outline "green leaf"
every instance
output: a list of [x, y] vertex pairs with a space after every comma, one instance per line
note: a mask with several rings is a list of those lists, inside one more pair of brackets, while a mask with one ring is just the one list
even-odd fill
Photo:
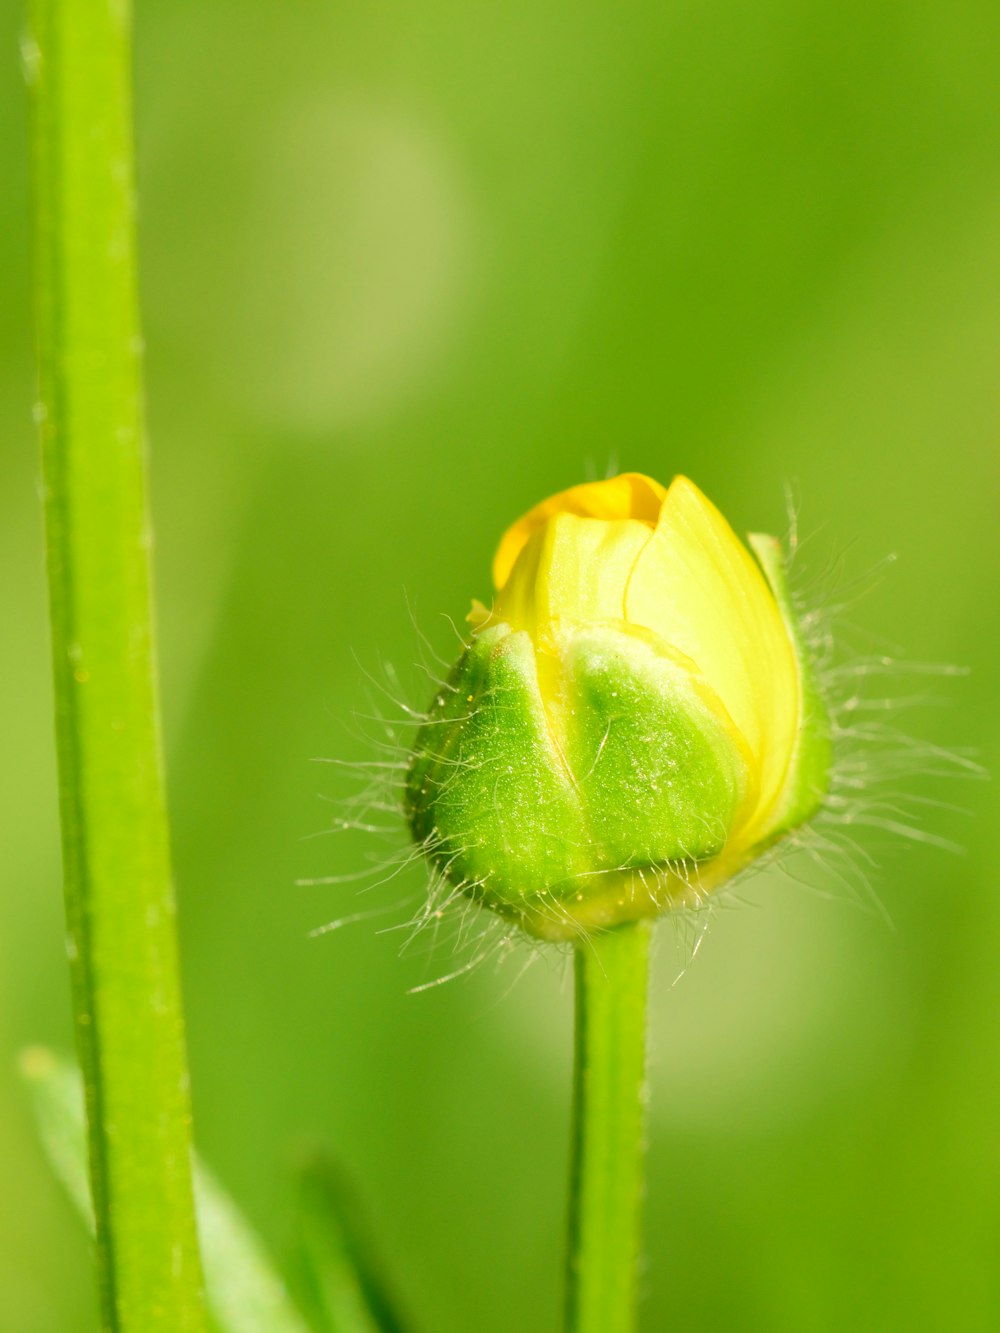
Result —
[[314, 1156], [307, 1161], [300, 1172], [299, 1205], [300, 1238], [297, 1259], [304, 1301], [308, 1302], [315, 1327], [325, 1333], [402, 1333], [404, 1326], [366, 1233], [357, 1200], [336, 1168], [324, 1157]]
[[[242, 1216], [239, 1209], [206, 1168], [196, 1161], [194, 1167], [195, 1194], [208, 1302], [218, 1333], [308, 1333], [310, 1326], [295, 1308], [280, 1276], [274, 1270], [257, 1235]], [[46, 1049], [32, 1048], [22, 1055], [21, 1069], [31, 1093], [41, 1140], [56, 1175], [91, 1230], [95, 1223], [87, 1172], [86, 1135], [81, 1079], [75, 1067]], [[344, 1333], [369, 1329], [370, 1325], [344, 1325]]]

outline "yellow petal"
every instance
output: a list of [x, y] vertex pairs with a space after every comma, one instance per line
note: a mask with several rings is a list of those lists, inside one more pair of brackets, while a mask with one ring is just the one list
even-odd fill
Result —
[[656, 530], [639, 556], [626, 593], [626, 619], [647, 627], [696, 663], [742, 733], [758, 766], [760, 800], [744, 827], [733, 834], [740, 842], [751, 844], [766, 827], [767, 816], [780, 792], [795, 742], [798, 719], [798, 683], [794, 650], [774, 599], [757, 565], [719, 512], [688, 478], [676, 477], [665, 498]]
[[645, 522], [634, 519], [604, 520], [563, 511], [552, 513], [529, 535], [499, 593], [493, 611], [493, 618], [530, 633], [536, 642], [545, 635], [548, 625], [563, 620], [589, 623], [625, 620], [625, 594], [638, 558], [650, 539], [652, 528]]
[[607, 480], [579, 485], [550, 497], [536, 506], [511, 526], [501, 540], [493, 562], [494, 584], [498, 590], [504, 587], [523, 549], [534, 534], [553, 516], [560, 513], [606, 520], [634, 519], [653, 529], [657, 522], [662, 504], [667, 491], [658, 481], [637, 473], [627, 473]]

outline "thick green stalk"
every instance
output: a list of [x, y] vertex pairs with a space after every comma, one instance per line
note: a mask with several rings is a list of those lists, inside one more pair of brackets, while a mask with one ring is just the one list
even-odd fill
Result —
[[590, 936], [576, 948], [576, 1020], [573, 1145], [567, 1285], [567, 1328], [570, 1333], [627, 1333], [635, 1327], [636, 1274], [640, 1243], [640, 1222], [643, 1182], [649, 923], [639, 922]]
[[189, 1158], [189, 1103], [154, 674], [135, 254], [129, 5], [127, 0], [33, 0], [25, 60], [33, 95], [36, 280], [43, 460], [68, 937], [78, 1048], [85, 1081], [103, 1327], [133, 1333], [188, 1333], [204, 1326]]

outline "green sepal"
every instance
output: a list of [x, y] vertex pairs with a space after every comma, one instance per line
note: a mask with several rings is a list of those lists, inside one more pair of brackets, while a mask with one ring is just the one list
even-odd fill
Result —
[[747, 794], [747, 763], [729, 718], [700, 691], [688, 672], [638, 635], [613, 625], [573, 631], [553, 652], [538, 652], [528, 635], [500, 624], [477, 634], [437, 696], [417, 737], [406, 785], [406, 808], [413, 836], [454, 887], [545, 938], [571, 938], [582, 929], [603, 928], [658, 913], [699, 887], [698, 864], [719, 853]]
[[568, 881], [582, 866], [585, 854], [584, 832], [578, 801], [550, 734], [538, 686], [534, 649], [528, 635], [498, 624], [476, 636], [460, 658], [418, 734], [406, 784], [406, 807], [413, 835], [455, 886], [515, 918], [548, 887]]
[[747, 788], [747, 765], [733, 738], [733, 727], [696, 692], [689, 672], [634, 635], [616, 629], [596, 627], [573, 634], [565, 652], [567, 756], [574, 774], [594, 855], [604, 870], [626, 870], [705, 860], [721, 851]]

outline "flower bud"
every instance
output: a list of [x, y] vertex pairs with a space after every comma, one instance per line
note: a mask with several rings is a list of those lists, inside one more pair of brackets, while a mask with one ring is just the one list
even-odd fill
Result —
[[696, 901], [817, 811], [827, 787], [830, 758], [829, 726], [790, 604], [779, 542], [763, 535], [750, 538], [757, 562], [711, 503], [683, 476], [667, 488], [637, 473], [579, 486], [546, 500], [515, 523], [501, 540], [492, 568], [497, 592], [492, 611], [474, 602], [472, 637], [419, 729], [406, 781], [405, 802], [412, 835], [455, 887], [542, 938], [570, 938]]

